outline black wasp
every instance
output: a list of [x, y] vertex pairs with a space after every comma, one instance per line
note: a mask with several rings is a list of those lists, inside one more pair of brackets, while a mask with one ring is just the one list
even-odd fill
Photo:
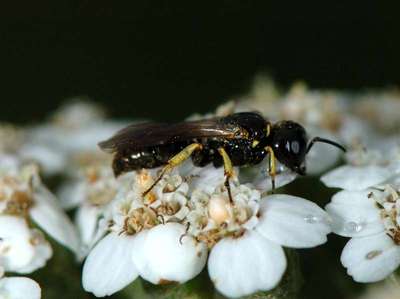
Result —
[[306, 171], [305, 162], [305, 157], [315, 142], [325, 142], [346, 151], [344, 147], [332, 141], [318, 137], [314, 138], [309, 142], [304, 128], [296, 122], [290, 121], [282, 121], [275, 123], [271, 123], [259, 114], [254, 112], [244, 112], [229, 115], [225, 117], [183, 122], [175, 124], [153, 123], [133, 124], [121, 130], [108, 140], [99, 143], [100, 148], [107, 152], [115, 153], [112, 166], [115, 175], [134, 170], [164, 166], [159, 176], [154, 183], [144, 194], [145, 195], [159, 182], [165, 173], [191, 157], [194, 165], [202, 167], [210, 163], [217, 167], [224, 166], [226, 179], [225, 183], [230, 199], [232, 199], [230, 189], [229, 180], [233, 173], [233, 166], [252, 165], [259, 164], [268, 154], [269, 158], [269, 171], [272, 181], [272, 189], [276, 188], [274, 179], [276, 174], [275, 159], [296, 173], [304, 175]]

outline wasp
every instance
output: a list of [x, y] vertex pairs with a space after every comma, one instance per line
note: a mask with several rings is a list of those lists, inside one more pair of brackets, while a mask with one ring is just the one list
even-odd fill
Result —
[[229, 181], [233, 174], [233, 166], [255, 165], [260, 163], [268, 156], [268, 169], [272, 182], [272, 189], [275, 190], [276, 160], [277, 160], [291, 170], [301, 175], [305, 175], [306, 171], [305, 160], [307, 154], [316, 142], [327, 143], [345, 151], [343, 146], [333, 141], [319, 137], [315, 137], [309, 141], [304, 127], [293, 121], [281, 121], [272, 123], [256, 112], [244, 112], [233, 114], [223, 117], [169, 124], [151, 122], [131, 125], [121, 130], [108, 140], [99, 143], [99, 147], [106, 152], [114, 153], [112, 165], [115, 176], [134, 170], [154, 168], [163, 166], [159, 175], [152, 185], [144, 192], [143, 197], [161, 180], [164, 174], [191, 157], [194, 165], [202, 167], [212, 163], [216, 168], [224, 166], [225, 184], [230, 200], [232, 199]]

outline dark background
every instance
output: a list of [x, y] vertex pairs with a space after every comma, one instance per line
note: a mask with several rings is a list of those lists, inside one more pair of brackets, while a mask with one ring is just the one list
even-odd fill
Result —
[[303, 79], [315, 88], [335, 88], [358, 89], [368, 87], [384, 87], [399, 83], [400, 54], [399, 28], [396, 18], [397, 8], [364, 2], [328, 2], [307, 6], [303, 3], [250, 1], [223, 1], [207, 2], [133, 1], [130, 5], [117, 1], [17, 1], [1, 5], [0, 54], [0, 96], [1, 100], [0, 119], [4, 121], [25, 122], [39, 121], [67, 97], [85, 95], [106, 105], [115, 117], [143, 117], [161, 120], [177, 120], [195, 112], [208, 112], [229, 97], [243, 93], [248, 89], [254, 75], [259, 72], [268, 72], [283, 87], [289, 86], [294, 80]]

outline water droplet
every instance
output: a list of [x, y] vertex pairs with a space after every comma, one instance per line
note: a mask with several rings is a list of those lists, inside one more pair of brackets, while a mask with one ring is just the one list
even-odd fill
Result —
[[351, 222], [346, 223], [345, 228], [348, 232], [355, 233], [359, 232], [363, 229], [363, 225], [359, 223], [351, 221]]
[[320, 221], [320, 218], [314, 215], [310, 215], [312, 214], [305, 216], [304, 219], [307, 223], [315, 223]]
[[378, 256], [384, 252], [380, 250], [372, 250], [374, 251], [370, 251], [366, 256], [367, 257], [365, 258], [370, 260]]

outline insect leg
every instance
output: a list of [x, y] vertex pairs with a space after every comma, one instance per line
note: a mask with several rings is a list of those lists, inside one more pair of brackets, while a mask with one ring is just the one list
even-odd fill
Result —
[[272, 187], [272, 191], [276, 190], [275, 189], [275, 182], [276, 170], [275, 159], [275, 155], [273, 149], [269, 146], [265, 147], [265, 149], [269, 154], [269, 174], [271, 178]]
[[233, 168], [232, 163], [229, 157], [224, 148], [220, 147], [219, 149], [218, 147], [218, 152], [219, 152], [223, 159], [224, 166], [225, 182], [225, 186], [227, 189], [230, 202], [233, 202], [230, 186], [229, 180], [233, 175]]
[[268, 122], [266, 126], [266, 136], [267, 138], [270, 134], [271, 130], [271, 125], [272, 127], [271, 123]]
[[185, 233], [181, 235], [179, 239], [179, 242], [182, 246], [182, 240], [184, 237], [189, 235], [189, 232], [188, 234], [190, 227], [190, 222], [188, 222], [186, 226], [186, 228]]
[[175, 167], [179, 165], [189, 158], [195, 150], [201, 150], [203, 146], [199, 143], [194, 143], [187, 146], [181, 151], [168, 160], [167, 165], [162, 169], [161, 173], [151, 186], [143, 193], [143, 196], [146, 196], [152, 189], [162, 178], [166, 172], [171, 170]]

